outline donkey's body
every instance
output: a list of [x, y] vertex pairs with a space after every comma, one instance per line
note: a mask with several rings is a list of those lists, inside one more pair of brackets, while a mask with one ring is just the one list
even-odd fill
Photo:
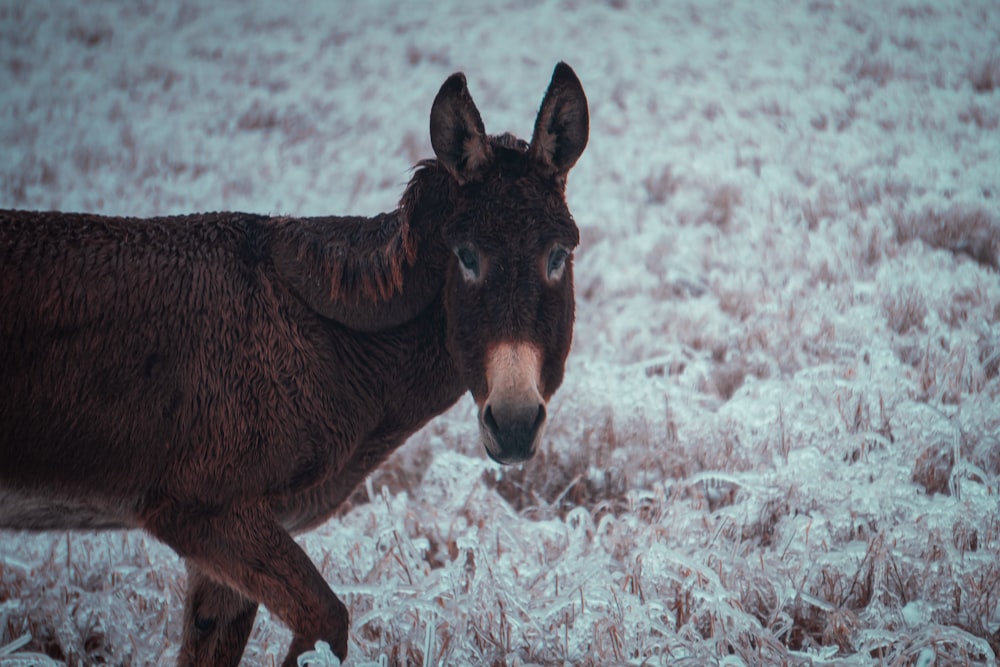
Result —
[[[0, 243], [4, 273], [19, 279], [0, 282], [3, 381], [0, 385], [0, 471], [0, 524], [19, 529], [143, 527], [164, 506], [176, 512], [178, 500], [195, 511], [228, 506], [242, 497], [268, 498], [283, 525], [291, 529], [328, 515], [363, 476], [429, 418], [450, 406], [465, 390], [445, 351], [442, 302], [430, 289], [417, 315], [378, 331], [360, 332], [324, 319], [295, 296], [275, 268], [273, 257], [286, 229], [326, 229], [328, 246], [343, 237], [364, 239], [366, 230], [382, 222], [353, 219], [290, 220], [231, 213], [142, 220], [126, 220], [77, 215], [0, 212]], [[409, 270], [429, 273], [412, 283], [431, 282], [432, 262], [422, 262]], [[371, 312], [389, 322], [398, 319], [391, 306]], [[310, 489], [308, 508], [298, 501], [305, 489]]]
[[190, 568], [181, 665], [238, 664], [260, 602], [289, 625], [295, 636], [285, 665], [323, 639], [342, 657], [347, 653], [347, 611], [289, 534], [325, 520], [363, 478], [414, 431], [469, 390], [477, 402], [486, 451], [499, 462], [523, 461], [534, 453], [545, 418], [545, 403], [561, 382], [573, 318], [571, 257], [578, 235], [564, 201], [565, 177], [587, 143], [586, 99], [572, 70], [560, 63], [541, 107], [530, 146], [508, 136], [488, 138], [460, 74], [446, 80], [431, 110], [431, 137], [437, 158], [420, 164], [396, 211], [373, 218], [272, 218], [234, 212], [139, 220], [82, 215], [0, 211], [0, 529], [144, 528], [177, 550]]

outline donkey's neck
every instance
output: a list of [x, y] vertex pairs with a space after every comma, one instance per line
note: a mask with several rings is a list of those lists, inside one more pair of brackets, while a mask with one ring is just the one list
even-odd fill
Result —
[[422, 312], [442, 290], [448, 253], [440, 241], [440, 221], [448, 214], [447, 183], [441, 182], [442, 172], [433, 161], [421, 164], [407, 188], [397, 210], [370, 218], [351, 217], [285, 218], [275, 220], [271, 250], [275, 268], [291, 289], [315, 311], [352, 329], [363, 331], [385, 330], [411, 320]]

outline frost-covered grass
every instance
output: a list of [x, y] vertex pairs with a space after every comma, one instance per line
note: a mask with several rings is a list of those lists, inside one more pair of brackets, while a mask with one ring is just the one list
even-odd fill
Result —
[[[0, 206], [147, 215], [225, 209], [294, 214], [369, 213], [393, 207], [413, 162], [431, 154], [426, 130], [430, 101], [447, 74], [464, 69], [489, 130], [527, 134], [552, 67], [561, 58], [574, 66], [591, 98], [592, 142], [570, 178], [569, 198], [584, 240], [577, 254], [578, 322], [565, 385], [555, 397], [544, 451], [526, 465], [501, 469], [483, 457], [469, 400], [431, 423], [377, 472], [336, 518], [300, 540], [353, 613], [349, 664], [764, 664], [913, 665], [994, 664], [1000, 649], [1000, 115], [1000, 7], [992, 0], [940, 2], [674, 2], [412, 3], [32, 2], [0, 0]], [[71, 664], [159, 665], [177, 654], [185, 574], [171, 551], [139, 533], [27, 535], [0, 533], [0, 656], [3, 667], [40, 652]], [[279, 662], [291, 634], [262, 609], [243, 664]]]

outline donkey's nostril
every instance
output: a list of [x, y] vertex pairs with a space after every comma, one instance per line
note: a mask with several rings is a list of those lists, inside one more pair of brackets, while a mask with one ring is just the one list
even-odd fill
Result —
[[484, 412], [483, 419], [485, 424], [489, 429], [495, 433], [499, 431], [500, 429], [493, 414], [492, 406], [487, 405]]
[[544, 423], [546, 418], [546, 412], [544, 404], [539, 404], [538, 409], [533, 429], [536, 433]]

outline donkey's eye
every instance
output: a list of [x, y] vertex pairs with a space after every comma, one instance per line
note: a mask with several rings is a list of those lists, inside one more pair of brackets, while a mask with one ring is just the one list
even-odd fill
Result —
[[564, 248], [560, 247], [556, 247], [550, 252], [548, 261], [547, 270], [548, 278], [553, 281], [558, 280], [562, 275], [566, 261], [569, 256], [569, 252]]
[[468, 281], [473, 281], [479, 278], [480, 274], [480, 264], [478, 256], [476, 252], [467, 246], [461, 246], [455, 249], [455, 253], [459, 260], [463, 276]]

